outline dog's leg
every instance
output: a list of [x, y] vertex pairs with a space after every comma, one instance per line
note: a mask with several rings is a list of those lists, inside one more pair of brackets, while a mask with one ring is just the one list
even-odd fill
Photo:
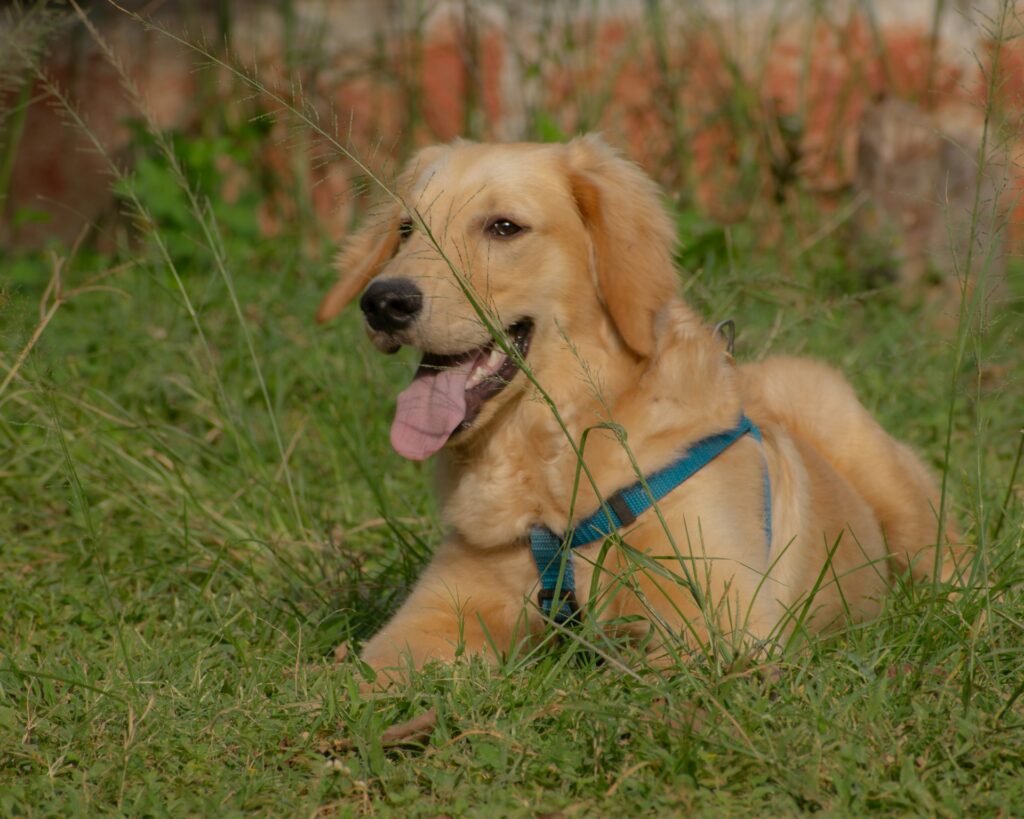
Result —
[[485, 550], [471, 548], [454, 538], [444, 543], [397, 613], [362, 649], [361, 659], [381, 674], [378, 683], [386, 685], [404, 678], [410, 668], [419, 668], [431, 661], [452, 662], [458, 657], [478, 654], [492, 656], [507, 651], [518, 641], [526, 637], [539, 615], [529, 612], [525, 597], [536, 582], [536, 569], [525, 544]]

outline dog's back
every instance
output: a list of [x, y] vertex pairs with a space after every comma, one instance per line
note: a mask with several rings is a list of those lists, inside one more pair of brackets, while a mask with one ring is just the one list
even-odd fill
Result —
[[[940, 491], [926, 467], [910, 448], [891, 437], [862, 405], [846, 379], [828, 365], [808, 359], [778, 356], [759, 363], [742, 366], [744, 399], [754, 420], [780, 424], [789, 434], [813, 447], [871, 506], [881, 526], [895, 568], [900, 572], [910, 568], [915, 578], [931, 577], [938, 566], [938, 578], [945, 581], [954, 579], [962, 547], [944, 546], [936, 556], [939, 528]], [[949, 520], [943, 528], [945, 539], [955, 543], [958, 535]]]

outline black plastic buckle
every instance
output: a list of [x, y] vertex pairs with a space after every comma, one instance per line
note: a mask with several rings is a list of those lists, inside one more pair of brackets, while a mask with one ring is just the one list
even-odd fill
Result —
[[[553, 604], [555, 597], [555, 589], [541, 589], [538, 593], [538, 604], [545, 615], [561, 625], [571, 620], [576, 620], [579, 608], [574, 592], [570, 589], [560, 589], [559, 604], [556, 611]], [[568, 614], [562, 613], [567, 606], [569, 610]]]
[[636, 516], [630, 508], [627, 503], [621, 492], [617, 492], [607, 499], [607, 504], [616, 514], [620, 522], [620, 526], [629, 526], [636, 520]]

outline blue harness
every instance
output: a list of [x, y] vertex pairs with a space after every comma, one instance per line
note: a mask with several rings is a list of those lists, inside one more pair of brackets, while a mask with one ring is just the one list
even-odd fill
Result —
[[[759, 428], [745, 415], [741, 415], [739, 422], [732, 430], [710, 436], [696, 443], [678, 460], [647, 477], [645, 485], [639, 481], [613, 494], [592, 514], [579, 522], [563, 537], [540, 525], [532, 527], [530, 533], [531, 550], [540, 574], [539, 605], [544, 615], [560, 625], [574, 618], [578, 610], [575, 592], [572, 550], [605, 538], [621, 528], [632, 524], [637, 517], [716, 458], [742, 437], [749, 434], [763, 446]], [[770, 482], [765, 462], [764, 477], [764, 529], [769, 550], [772, 539]]]

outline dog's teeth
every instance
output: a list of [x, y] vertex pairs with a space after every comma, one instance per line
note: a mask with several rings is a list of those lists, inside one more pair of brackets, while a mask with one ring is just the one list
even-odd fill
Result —
[[499, 371], [506, 357], [504, 353], [499, 349], [495, 349], [489, 353], [487, 359], [480, 363], [472, 369], [466, 383], [466, 388], [469, 389], [476, 386]]

